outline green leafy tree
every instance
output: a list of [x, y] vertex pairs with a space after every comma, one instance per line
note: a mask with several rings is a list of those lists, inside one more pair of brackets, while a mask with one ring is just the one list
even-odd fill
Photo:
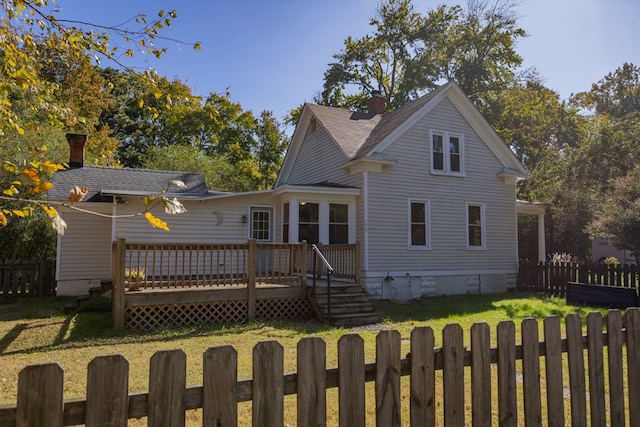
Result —
[[372, 91], [377, 90], [386, 97], [390, 109], [404, 104], [426, 88], [434, 87], [435, 73], [430, 64], [414, 61], [417, 55], [415, 40], [424, 23], [424, 18], [416, 12], [410, 0], [390, 0], [379, 5], [370, 23], [375, 29], [373, 34], [357, 39], [347, 37], [344, 48], [340, 53], [334, 55], [335, 62], [330, 64], [325, 76], [321, 102], [328, 105], [339, 106], [354, 109], [363, 108]]
[[523, 61], [515, 49], [518, 40], [527, 34], [517, 25], [516, 2], [511, 0], [499, 0], [493, 3], [482, 0], [470, 0], [466, 10], [459, 6], [440, 6], [423, 16], [415, 11], [411, 0], [389, 0], [380, 4], [369, 24], [374, 27], [374, 32], [359, 39], [346, 38], [344, 50], [334, 56], [336, 62], [330, 64], [324, 78], [324, 87], [319, 102], [328, 105], [364, 110], [367, 98], [374, 89], [386, 97], [389, 108], [395, 109], [416, 98], [435, 86], [439, 81], [454, 79], [479, 107], [497, 92], [507, 87], [514, 78], [515, 72]]
[[575, 97], [575, 101], [582, 107], [591, 109], [595, 114], [605, 114], [615, 119], [623, 118], [629, 114], [640, 112], [640, 68], [632, 63], [625, 63], [613, 72], [608, 74], [597, 83], [593, 84], [590, 91], [578, 93]]
[[[570, 173], [574, 163], [576, 149], [587, 139], [589, 122], [580, 113], [578, 108], [562, 100], [559, 94], [543, 85], [532, 74], [527, 82], [522, 83], [516, 82], [493, 99], [487, 110], [487, 115], [494, 128], [528, 170], [529, 178], [518, 184], [518, 199], [543, 202], [547, 208], [546, 219], [547, 248], [552, 252], [570, 253], [582, 259], [586, 258], [590, 249], [589, 236], [582, 230], [592, 219], [592, 196], [575, 174]], [[533, 230], [536, 224], [530, 225], [528, 219], [519, 219], [520, 242], [527, 242], [526, 230]], [[527, 254], [527, 248], [521, 248], [520, 255], [535, 259], [531, 253]]]
[[611, 184], [612, 190], [606, 194], [604, 202], [600, 206], [600, 210], [595, 220], [589, 225], [588, 230], [595, 236], [609, 237], [615, 247], [631, 251], [636, 260], [636, 264], [640, 266], [640, 167], [636, 166], [626, 175], [613, 179]]
[[[76, 101], [74, 97], [65, 99], [65, 94], [60, 88], [65, 86], [63, 79], [69, 77], [69, 71], [64, 73], [65, 63], [52, 55], [60, 54], [70, 64], [79, 65], [82, 77], [90, 77], [80, 81], [80, 86], [85, 85], [93, 86], [96, 82], [88, 72], [84, 58], [90, 54], [98, 62], [102, 59], [110, 60], [126, 68], [119, 58], [120, 51], [111, 44], [112, 38], [120, 38], [127, 46], [134, 46], [159, 58], [167, 48], [159, 46], [161, 40], [169, 41], [158, 33], [163, 28], [170, 25], [177, 15], [174, 11], [166, 12], [160, 11], [155, 18], [149, 20], [145, 14], [135, 17], [136, 29], [122, 26], [104, 26], [83, 22], [66, 20], [60, 17], [57, 9], [48, 10], [49, 0], [8, 0], [1, 3], [0, 30], [0, 70], [0, 137], [5, 145], [8, 141], [19, 142], [31, 132], [35, 135], [40, 131], [43, 116], [51, 127], [61, 129], [74, 116], [70, 114]], [[9, 187], [3, 186], [1, 200], [6, 202], [0, 210], [0, 227], [6, 227], [8, 216], [24, 217], [32, 214], [34, 206], [42, 209], [53, 226], [60, 233], [64, 232], [65, 225], [52, 202], [44, 202], [41, 196], [52, 186], [46, 177], [62, 166], [49, 159], [46, 148], [43, 144], [32, 141], [22, 144], [21, 158], [4, 158], [4, 176], [12, 176]], [[75, 105], [77, 117], [88, 118], [93, 110], [86, 105], [82, 106]], [[69, 203], [81, 200], [80, 192], [70, 195]], [[125, 58], [133, 55], [133, 47], [122, 52]], [[150, 222], [159, 224], [148, 211], [147, 218]], [[82, 121], [70, 123], [73, 127], [82, 125]], [[72, 93], [71, 87], [67, 85], [68, 93]], [[199, 50], [199, 42], [193, 45]]]
[[434, 61], [437, 68], [437, 77], [441, 79], [454, 80], [466, 94], [480, 109], [484, 109], [484, 104], [498, 92], [508, 88], [514, 79], [516, 71], [522, 63], [522, 58], [515, 50], [517, 42], [526, 36], [526, 31], [518, 26], [516, 9], [519, 2], [512, 0], [498, 0], [492, 3], [486, 0], [469, 0], [465, 9], [457, 5], [449, 7], [443, 5], [430, 12], [426, 24], [420, 33], [424, 48], [420, 59]]
[[213, 157], [209, 155], [201, 148], [184, 145], [174, 145], [163, 147], [151, 147], [142, 165], [144, 168], [160, 170], [175, 171], [197, 172], [202, 174], [208, 188], [212, 190], [237, 192], [238, 191], [246, 191], [254, 189], [254, 183], [252, 177], [238, 172], [237, 168], [219, 157]]
[[258, 189], [267, 189], [273, 187], [277, 178], [287, 146], [286, 141], [286, 137], [270, 111], [262, 111], [255, 130], [257, 142], [257, 146], [255, 154], [259, 175]]

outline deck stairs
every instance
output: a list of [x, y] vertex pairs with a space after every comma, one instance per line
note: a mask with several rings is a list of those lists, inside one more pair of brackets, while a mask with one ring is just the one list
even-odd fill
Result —
[[[78, 296], [74, 302], [65, 304], [64, 309], [66, 314], [75, 314], [90, 307], [94, 309], [97, 307], [103, 308], [104, 304], [98, 304], [98, 302], [102, 302], [102, 297], [113, 288], [111, 280], [102, 280], [99, 287], [93, 287], [89, 289], [89, 294]], [[110, 304], [108, 308], [110, 311]]]
[[317, 317], [325, 323], [335, 326], [343, 326], [347, 327], [367, 325], [382, 322], [382, 316], [375, 312], [375, 307], [369, 296], [364, 290], [362, 286], [356, 283], [333, 281], [331, 283], [331, 304], [329, 313], [329, 305], [327, 301], [328, 290], [326, 280], [316, 284], [315, 293], [312, 286], [308, 286], [307, 290], [309, 299]]

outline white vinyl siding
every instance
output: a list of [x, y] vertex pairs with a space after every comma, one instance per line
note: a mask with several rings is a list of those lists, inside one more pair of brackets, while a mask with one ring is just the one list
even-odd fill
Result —
[[318, 126], [317, 131], [312, 134], [308, 134], [304, 142], [301, 147], [290, 176], [285, 184], [291, 184], [295, 185], [306, 184], [316, 184], [322, 182], [329, 182], [355, 186], [359, 179], [357, 176], [351, 175], [339, 166], [344, 164], [348, 161], [345, 155], [332, 138], [328, 135], [324, 129]]
[[[111, 277], [111, 236], [112, 232], [111, 219], [83, 213], [61, 209], [63, 219], [67, 224], [67, 229], [64, 235], [59, 239], [58, 256], [58, 281], [93, 279], [107, 279]], [[111, 204], [101, 203], [82, 207], [90, 210], [111, 215]]]
[[[368, 253], [369, 271], [440, 271], [452, 268], [459, 272], [485, 270], [517, 270], [517, 238], [515, 198], [515, 184], [507, 184], [496, 176], [504, 167], [448, 100], [444, 100], [385, 150], [382, 154], [398, 161], [378, 173], [368, 173], [369, 197], [369, 219], [368, 224], [369, 244]], [[430, 135], [430, 129], [448, 129], [453, 134], [464, 135], [465, 180], [455, 176], [430, 174], [430, 144], [425, 135]], [[407, 198], [430, 200], [431, 251], [410, 251], [407, 246]], [[492, 230], [485, 235], [485, 251], [467, 251], [467, 224], [466, 203], [469, 199], [485, 204], [485, 230]]]
[[[249, 221], [243, 222], [243, 217], [250, 218], [249, 205], [268, 205], [273, 203], [272, 192], [260, 194], [252, 194], [205, 201], [183, 201], [188, 212], [177, 215], [168, 215], [161, 209], [154, 209], [153, 214], [166, 222], [170, 228], [169, 232], [151, 227], [143, 217], [127, 218], [121, 218], [117, 220], [116, 237], [123, 237], [132, 242], [159, 243], [240, 243], [246, 243], [249, 235]], [[132, 213], [142, 208], [137, 199], [130, 198], [127, 205], [119, 205], [119, 213]], [[280, 236], [279, 229], [279, 221], [274, 221], [274, 236]]]

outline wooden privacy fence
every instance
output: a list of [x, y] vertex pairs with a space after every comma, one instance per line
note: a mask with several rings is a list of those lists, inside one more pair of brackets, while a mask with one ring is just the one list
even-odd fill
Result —
[[[640, 308], [628, 309], [624, 318], [619, 311], [608, 311], [604, 333], [602, 314], [593, 312], [586, 316], [586, 336], [579, 315], [570, 313], [565, 319], [565, 338], [562, 338], [560, 317], [544, 318], [542, 342], [538, 321], [530, 317], [520, 324], [521, 343], [517, 344], [515, 322], [505, 320], [497, 325], [496, 347], [491, 347], [490, 328], [486, 323], [473, 324], [470, 331], [470, 348], [464, 347], [462, 326], [450, 323], [442, 330], [442, 347], [434, 348], [434, 331], [428, 327], [416, 327], [410, 334], [410, 353], [402, 357], [400, 332], [391, 330], [377, 334], [375, 362], [365, 363], [364, 338], [355, 334], [344, 335], [338, 341], [338, 367], [326, 369], [326, 343], [320, 338], [303, 338], [297, 344], [297, 373], [284, 374], [284, 349], [275, 341], [258, 343], [253, 350], [253, 379], [237, 380], [238, 354], [232, 346], [211, 347], [204, 353], [202, 385], [186, 387], [186, 356], [182, 350], [157, 352], [150, 360], [149, 392], [130, 394], [128, 390], [129, 363], [122, 355], [96, 357], [88, 366], [86, 399], [63, 400], [64, 376], [62, 368], [56, 364], [35, 365], [24, 368], [19, 375], [17, 404], [0, 407], [0, 426], [55, 426], [85, 424], [89, 426], [127, 426], [127, 419], [147, 417], [149, 426], [185, 426], [185, 410], [201, 409], [202, 426], [238, 426], [238, 402], [251, 401], [252, 426], [284, 426], [284, 395], [296, 395], [297, 420], [286, 422], [302, 426], [326, 425], [328, 411], [338, 411], [339, 426], [358, 427], [374, 424], [373, 419], [366, 420], [366, 402], [375, 402], [375, 423], [384, 427], [406, 425], [426, 427], [444, 424], [448, 426], [589, 425], [640, 426]], [[337, 403], [327, 400], [327, 389], [338, 387]], [[409, 388], [402, 391], [401, 376], [409, 376]], [[374, 382], [374, 389], [365, 387], [367, 382]], [[376, 395], [367, 398], [367, 391]]]
[[46, 260], [37, 260], [39, 261], [17, 262], [0, 262], [0, 297], [31, 296], [52, 296], [56, 294], [55, 270], [55, 261]]
[[561, 296], [565, 296], [567, 283], [572, 282], [636, 288], [640, 285], [640, 271], [636, 265], [584, 263], [562, 263], [542, 262], [537, 264], [533, 263], [521, 263], [519, 269], [518, 288], [521, 290], [537, 292], [543, 292]]

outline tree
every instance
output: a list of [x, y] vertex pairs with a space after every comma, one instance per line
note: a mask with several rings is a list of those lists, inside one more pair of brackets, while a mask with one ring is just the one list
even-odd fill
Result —
[[246, 191], [254, 189], [253, 177], [239, 172], [235, 166], [218, 157], [212, 157], [201, 148], [184, 145], [161, 146], [150, 148], [142, 164], [143, 168], [172, 171], [196, 171], [202, 174], [206, 184], [209, 189], [220, 191]]
[[257, 142], [257, 146], [255, 155], [259, 173], [260, 175], [257, 189], [266, 189], [270, 188], [274, 185], [281, 167], [285, 150], [287, 146], [286, 142], [286, 138], [279, 125], [270, 111], [262, 111], [255, 130]]
[[468, 0], [466, 11], [459, 6], [447, 7], [443, 5], [430, 13], [424, 28], [419, 33], [425, 48], [421, 54], [422, 58], [433, 60], [437, 68], [438, 78], [455, 81], [472, 101], [482, 110], [485, 104], [495, 93], [505, 89], [513, 82], [516, 70], [522, 63], [522, 57], [514, 50], [518, 40], [526, 36], [526, 31], [518, 26], [516, 8], [518, 3], [514, 0], [496, 0], [494, 4], [484, 0]]
[[[47, 54], [64, 54], [65, 58], [78, 60], [82, 66], [82, 59], [91, 53], [96, 61], [107, 59], [124, 66], [117, 56], [118, 48], [110, 46], [111, 37], [119, 37], [130, 46], [131, 41], [148, 53], [160, 57], [167, 48], [154, 46], [154, 41], [169, 40], [159, 35], [159, 30], [169, 25], [178, 16], [173, 10], [168, 13], [160, 11], [155, 19], [147, 20], [146, 15], [138, 15], [135, 20], [139, 28], [128, 28], [120, 26], [101, 26], [96, 24], [60, 19], [57, 15], [57, 9], [47, 13], [48, 0], [7, 0], [2, 2], [2, 15], [0, 19], [0, 49], [2, 53], [0, 64], [0, 136], [5, 144], [9, 140], [18, 141], [30, 131], [39, 132], [40, 119], [45, 116], [50, 126], [61, 128], [69, 117], [70, 99], [65, 103], [60, 91], [60, 82], [52, 81], [51, 76], [58, 77], [64, 75], [57, 71], [64, 63]], [[5, 176], [14, 176], [8, 187], [3, 186], [1, 199], [10, 202], [0, 210], [0, 226], [7, 226], [7, 216], [30, 216], [34, 206], [42, 208], [56, 230], [62, 234], [65, 226], [53, 203], [43, 201], [41, 197], [52, 186], [46, 177], [62, 166], [48, 159], [46, 147], [29, 141], [22, 148], [21, 157], [30, 159], [25, 163], [5, 158]], [[69, 206], [82, 198], [82, 189], [78, 186], [79, 191], [69, 196]], [[124, 51], [124, 57], [133, 56], [133, 48]], [[159, 224], [149, 212], [151, 223]], [[194, 48], [199, 49], [199, 43], [194, 43]], [[41, 62], [44, 57], [51, 60]]]
[[480, 107], [498, 91], [510, 84], [523, 59], [515, 51], [516, 42], [527, 34], [517, 25], [516, 2], [512, 0], [497, 0], [493, 5], [484, 0], [470, 0], [465, 11], [461, 6], [440, 6], [423, 16], [416, 12], [410, 0], [389, 0], [380, 5], [370, 23], [375, 29], [373, 35], [367, 35], [360, 39], [346, 38], [344, 50], [333, 56], [336, 60], [325, 73], [323, 90], [319, 102], [323, 104], [353, 109], [363, 109], [372, 90], [379, 90], [387, 99], [387, 105], [392, 109], [397, 108], [416, 98], [434, 87], [439, 81], [452, 79], [456, 81], [472, 100]]
[[589, 226], [588, 230], [595, 236], [607, 237], [611, 239], [612, 244], [619, 249], [630, 250], [636, 260], [636, 264], [640, 266], [640, 166], [637, 166], [626, 175], [612, 180], [612, 191], [606, 194], [605, 202], [601, 204], [599, 213], [596, 218]]
[[593, 84], [590, 91], [578, 93], [575, 97], [574, 101], [584, 108], [589, 108], [596, 114], [605, 114], [615, 119], [623, 118], [629, 114], [640, 112], [640, 68], [631, 63], [625, 63], [614, 72], [608, 74], [597, 83]]
[[371, 19], [370, 24], [375, 30], [373, 35], [367, 35], [360, 39], [347, 38], [344, 43], [345, 47], [341, 52], [333, 56], [337, 61], [329, 65], [329, 69], [325, 74], [321, 103], [354, 109], [362, 108], [373, 90], [378, 90], [387, 100], [388, 107], [395, 108], [404, 104], [426, 88], [434, 87], [434, 71], [426, 64], [427, 70], [421, 69], [425, 64], [413, 61], [417, 54], [413, 40], [417, 38], [418, 31], [423, 27], [424, 18], [414, 10], [411, 0], [390, 0], [379, 5], [375, 17]]

